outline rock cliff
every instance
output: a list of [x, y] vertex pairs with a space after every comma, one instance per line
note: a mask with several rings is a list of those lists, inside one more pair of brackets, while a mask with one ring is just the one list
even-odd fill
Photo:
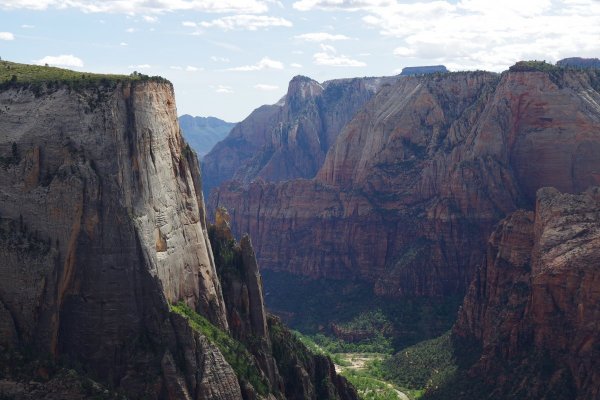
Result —
[[[229, 225], [229, 216], [225, 210], [219, 208], [216, 213], [216, 224], [209, 227], [209, 233], [220, 279], [223, 284], [223, 292], [232, 336], [244, 344], [253, 356], [264, 380], [268, 383], [270, 393], [279, 398], [296, 399], [358, 399], [356, 392], [347, 383], [344, 377], [336, 375], [333, 363], [328, 357], [311, 355], [305, 347], [277, 318], [269, 315], [265, 312], [262, 282], [252, 245], [248, 236], [244, 236], [238, 245], [233, 237]], [[245, 398], [256, 398], [256, 389], [242, 385]]]
[[[29, 347], [55, 358], [67, 357], [86, 366], [87, 371], [100, 380], [129, 394], [177, 398], [183, 393], [192, 398], [208, 395], [201, 388], [188, 385], [173, 357], [184, 352], [179, 339], [195, 344], [188, 356], [200, 357], [214, 346], [186, 331], [180, 332], [181, 325], [169, 314], [168, 303], [182, 301], [205, 315], [217, 326], [227, 330], [226, 313], [205, 226], [204, 209], [197, 161], [181, 139], [171, 84], [159, 81], [108, 81], [77, 89], [66, 84], [33, 88], [26, 83], [1, 91], [0, 148], [5, 164], [0, 170], [0, 211], [3, 227], [1, 254], [4, 261], [0, 267], [0, 299], [3, 311], [2, 325], [10, 334], [2, 338], [21, 347]], [[227, 364], [219, 362], [187, 372], [201, 377], [211, 373], [224, 375], [209, 398], [240, 397], [235, 376]]]
[[260, 265], [264, 268], [315, 277], [357, 277], [372, 283], [377, 294], [394, 296], [431, 295], [435, 296], [464, 293], [485, 250], [485, 241], [498, 221], [516, 209], [533, 205], [536, 191], [541, 187], [552, 186], [564, 192], [578, 192], [598, 183], [600, 168], [600, 74], [595, 70], [565, 70], [553, 67], [552, 71], [506, 72], [500, 75], [484, 72], [470, 72], [400, 78], [395, 84], [383, 86], [343, 129], [329, 150], [322, 166], [314, 179], [299, 179], [278, 183], [258, 181], [245, 184], [238, 181], [224, 183], [210, 195], [210, 207], [223, 206], [230, 210], [235, 235], [247, 232], [253, 237]]
[[[79, 372], [130, 398], [171, 399], [247, 399], [245, 381], [229, 352], [232, 345], [228, 314], [209, 240], [197, 157], [180, 136], [172, 85], [161, 78], [110, 76], [77, 73], [72, 71], [2, 62], [0, 66], [15, 78], [0, 84], [0, 257], [0, 347], [2, 354], [0, 394], [33, 399], [40, 386], [27, 383], [32, 377], [59, 393], [54, 398], [81, 398], [75, 377], [63, 379], [39, 364], [46, 359], [54, 372], [75, 365]], [[258, 285], [250, 285], [250, 304], [263, 304]], [[254, 374], [253, 364], [244, 364], [249, 374]]]
[[218, 144], [214, 148], [202, 161], [205, 194], [226, 180], [234, 179], [247, 183], [258, 178], [270, 181], [282, 181], [295, 178], [313, 178], [321, 165], [328, 150], [343, 127], [363, 105], [367, 101], [371, 98], [382, 84], [393, 82], [396, 78], [362, 78], [333, 80], [320, 83], [303, 76], [296, 76], [290, 81], [287, 94], [275, 105], [263, 106], [257, 109], [235, 127], [227, 138]]
[[[469, 377], [482, 379], [489, 398], [573, 399], [597, 399], [600, 395], [600, 292], [598, 283], [600, 278], [600, 189], [594, 188], [580, 195], [563, 194], [554, 189], [546, 188], [538, 191], [535, 212], [517, 211], [502, 221], [490, 238], [484, 263], [477, 273], [466, 297], [453, 332], [460, 342], [476, 344], [482, 351], [476, 363], [471, 367]], [[471, 398], [467, 392], [464, 396], [455, 398]]]

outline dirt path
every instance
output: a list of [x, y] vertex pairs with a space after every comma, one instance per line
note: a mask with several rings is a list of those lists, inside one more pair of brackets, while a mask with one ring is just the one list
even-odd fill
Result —
[[[366, 364], [371, 361], [383, 359], [383, 355], [377, 354], [349, 353], [341, 353], [339, 354], [345, 362], [350, 364], [346, 366], [341, 366], [334, 363], [337, 374], [347, 369], [354, 370], [366, 370]], [[407, 395], [396, 388], [389, 382], [383, 381], [372, 377], [370, 378], [385, 385], [396, 392], [399, 400], [411, 400]]]

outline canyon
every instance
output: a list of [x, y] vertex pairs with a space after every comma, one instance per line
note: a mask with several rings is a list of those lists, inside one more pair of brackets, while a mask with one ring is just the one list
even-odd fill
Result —
[[[448, 296], [465, 292], [484, 253], [486, 241], [498, 221], [518, 208], [532, 208], [537, 189], [548, 185], [572, 194], [599, 183], [600, 157], [600, 102], [598, 70], [571, 70], [552, 66], [552, 72], [535, 69], [502, 73], [468, 72], [403, 77], [383, 86], [344, 127], [328, 150], [322, 165], [313, 177], [286, 180], [268, 179], [268, 175], [236, 179], [247, 171], [244, 166], [211, 192], [208, 202], [209, 211], [221, 205], [230, 211], [235, 236], [248, 232], [253, 239], [259, 263], [265, 270], [282, 271], [313, 278], [356, 278], [370, 283], [376, 295], [400, 298], [411, 296]], [[255, 123], [255, 116], [235, 127], [238, 132]], [[204, 170], [208, 180], [212, 170], [219, 167], [211, 166]]]

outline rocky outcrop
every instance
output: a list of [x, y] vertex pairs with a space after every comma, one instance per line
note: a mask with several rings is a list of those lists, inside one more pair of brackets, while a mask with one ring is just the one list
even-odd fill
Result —
[[[270, 394], [280, 399], [358, 399], [356, 392], [344, 379], [336, 374], [332, 361], [327, 357], [313, 354], [275, 317], [268, 315], [265, 309], [262, 282], [252, 245], [248, 236], [244, 236], [238, 245], [234, 239], [229, 226], [229, 216], [224, 209], [217, 209], [216, 214], [216, 224], [208, 228], [219, 275], [223, 286], [223, 292], [232, 336], [245, 345], [252, 355], [264, 379], [268, 382]], [[256, 388], [243, 384], [245, 398], [257, 398]]]
[[600, 397], [600, 292], [598, 283], [600, 278], [600, 189], [594, 188], [580, 195], [563, 194], [554, 189], [546, 188], [538, 191], [535, 212], [517, 211], [502, 221], [490, 238], [485, 261], [470, 287], [453, 332], [458, 341], [476, 343], [483, 350], [470, 372], [470, 376], [484, 381], [490, 398], [557, 399], [594, 399]]
[[214, 117], [195, 117], [185, 114], [178, 118], [181, 129], [185, 139], [200, 158], [204, 157], [214, 146], [215, 144], [224, 139], [235, 125], [235, 123], [230, 123]]
[[313, 180], [300, 179], [279, 183], [258, 181], [247, 184], [236, 182], [225, 183], [211, 194], [209, 207], [223, 206], [230, 210], [235, 235], [247, 232], [252, 236], [260, 267], [314, 277], [357, 277], [372, 283], [377, 294], [395, 296], [463, 294], [485, 251], [485, 241], [498, 221], [518, 208], [532, 206], [538, 188], [551, 185], [564, 192], [578, 192], [598, 183], [600, 167], [600, 76], [596, 70], [575, 71], [556, 69], [551, 72], [506, 72], [501, 75], [483, 72], [470, 72], [400, 78], [396, 84], [383, 87], [345, 127], [329, 150], [322, 167]]
[[101, 381], [134, 398], [241, 398], [239, 386], [228, 387], [226, 376], [235, 377], [229, 365], [219, 360], [201, 365], [193, 372], [200, 378], [217, 372], [220, 376], [209, 392], [190, 384], [183, 377], [191, 372], [177, 362], [179, 353], [196, 360], [205, 356], [207, 346], [183, 347], [184, 342], [202, 343], [202, 337], [179, 329], [168, 309], [168, 302], [185, 302], [223, 329], [228, 329], [225, 309], [206, 230], [203, 201], [196, 158], [183, 141], [178, 127], [172, 85], [161, 80], [125, 79], [119, 81], [106, 79], [82, 87], [68, 82], [34, 86], [22, 82], [0, 92], [0, 153], [3, 163], [0, 173], [0, 254], [4, 260], [0, 267], [0, 309], [3, 345], [33, 349], [54, 359], [65, 358], [84, 366], [86, 371]]
[[383, 84], [393, 82], [396, 78], [362, 78], [333, 80], [320, 83], [303, 76], [295, 76], [289, 84], [288, 92], [277, 104], [258, 108], [234, 128], [226, 139], [216, 145], [212, 151], [202, 160], [205, 194], [227, 180], [233, 179], [247, 183], [259, 178], [269, 181], [282, 181], [295, 178], [313, 178], [321, 165], [328, 150], [343, 127], [363, 105]]
[[426, 66], [404, 67], [402, 70], [400, 76], [407, 76], [427, 74], [440, 73], [444, 73], [448, 72], [447, 68], [443, 65], [436, 65], [432, 66]]

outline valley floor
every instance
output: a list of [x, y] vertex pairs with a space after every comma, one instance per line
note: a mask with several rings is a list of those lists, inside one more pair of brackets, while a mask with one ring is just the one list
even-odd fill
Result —
[[371, 368], [372, 363], [376, 361], [382, 362], [388, 355], [378, 353], [339, 353], [334, 355], [334, 359], [341, 364], [335, 363], [336, 372], [345, 377], [356, 387], [361, 398], [368, 400], [389, 400], [387, 399], [410, 400], [417, 399], [419, 393], [414, 391], [410, 395], [404, 392], [409, 390], [403, 389], [401, 390], [391, 383], [375, 376]]

